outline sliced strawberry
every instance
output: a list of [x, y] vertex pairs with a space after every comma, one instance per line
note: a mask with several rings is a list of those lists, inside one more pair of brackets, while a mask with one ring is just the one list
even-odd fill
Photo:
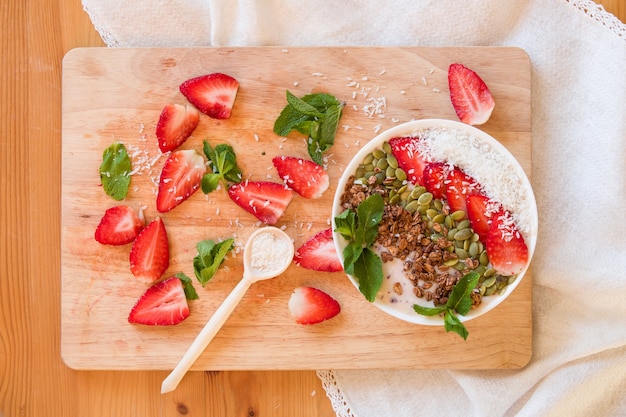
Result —
[[215, 119], [228, 119], [231, 115], [232, 108], [238, 91], [239, 84], [236, 79], [228, 75], [220, 73], [212, 73], [214, 74], [205, 75], [190, 79], [182, 83], [179, 88], [182, 94], [195, 106], [203, 113]]
[[509, 211], [502, 210], [492, 216], [492, 223], [485, 243], [486, 251], [493, 268], [500, 274], [507, 276], [514, 275], [520, 272], [525, 267], [528, 262], [528, 249], [522, 236], [518, 229]]
[[501, 205], [497, 202], [484, 195], [478, 194], [471, 194], [466, 196], [467, 216], [470, 222], [472, 228], [479, 236], [481, 241], [485, 242], [489, 233], [492, 216], [501, 209]]
[[261, 221], [270, 225], [276, 224], [293, 198], [293, 191], [284, 185], [278, 183], [266, 181], [246, 181], [230, 186], [228, 192], [229, 197], [238, 205], [256, 217]]
[[121, 205], [107, 209], [95, 231], [95, 240], [102, 244], [113, 245], [122, 245], [127, 244], [133, 241], [145, 224], [134, 209], [128, 206]]
[[426, 165], [423, 172], [423, 186], [436, 198], [441, 199], [446, 196], [445, 187], [446, 189], [445, 183], [449, 169], [447, 164], [440, 162], [433, 162]]
[[329, 319], [336, 316], [341, 310], [339, 303], [328, 294], [316, 288], [315, 287], [297, 287], [291, 295], [288, 303], [288, 307], [291, 314], [299, 324], [315, 324]]
[[152, 282], [160, 278], [169, 266], [169, 246], [167, 234], [165, 226], [161, 218], [156, 218], [142, 230], [136, 238], [131, 249], [130, 256], [130, 268], [133, 275], [143, 281]]
[[472, 125], [477, 125], [484, 124], [490, 117], [495, 106], [495, 102], [487, 86], [481, 78], [472, 70], [460, 64], [450, 64], [448, 71], [448, 81], [451, 101], [457, 115], [462, 122]]
[[343, 267], [337, 255], [333, 240], [332, 227], [318, 233], [308, 240], [296, 250], [294, 257], [294, 262], [298, 265], [304, 268], [318, 271], [333, 272], [342, 271]]
[[321, 166], [310, 160], [296, 157], [276, 156], [272, 161], [280, 176], [287, 186], [303, 197], [311, 199], [319, 199], [329, 186], [329, 177], [326, 171]]
[[408, 180], [412, 183], [418, 185], [423, 185], [423, 172], [426, 165], [426, 162], [419, 150], [419, 145], [420, 139], [416, 137], [397, 137], [389, 140], [393, 156], [397, 159], [399, 167], [404, 170], [407, 175]]
[[175, 150], [187, 140], [199, 123], [199, 114], [198, 110], [192, 107], [178, 104], [168, 104], [163, 109], [156, 127], [156, 134], [158, 141], [159, 148], [163, 153]]
[[157, 210], [162, 213], [169, 211], [176, 207], [191, 196], [201, 185], [202, 178], [206, 172], [206, 166], [203, 156], [194, 150], [178, 150], [171, 153], [165, 163], [161, 172], [157, 198]]
[[189, 316], [190, 312], [183, 285], [180, 279], [175, 276], [159, 282], [149, 287], [143, 295], [138, 300], [131, 310], [127, 320], [131, 323], [136, 323], [148, 325], [174, 325], [180, 323]]
[[462, 210], [467, 213], [466, 196], [470, 194], [482, 194], [482, 187], [470, 176], [457, 167], [455, 167], [449, 171], [445, 182], [446, 184], [446, 195], [451, 212]]

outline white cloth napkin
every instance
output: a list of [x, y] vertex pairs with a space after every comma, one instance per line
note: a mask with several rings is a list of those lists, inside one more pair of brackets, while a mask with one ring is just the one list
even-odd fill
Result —
[[296, 0], [166, 0], [81, 0], [98, 31], [109, 46], [137, 47], [160, 46], [240, 46], [279, 45], [283, 46], [378, 45], [462, 46], [483, 45], [517, 46], [526, 50], [532, 61], [533, 182], [539, 210], [540, 234], [534, 259], [533, 320], [534, 344], [532, 361], [522, 370], [454, 371], [437, 370], [385, 371], [317, 371], [339, 417], [402, 416], [626, 416], [626, 26], [591, 0], [409, 0], [382, 2], [375, 0]]

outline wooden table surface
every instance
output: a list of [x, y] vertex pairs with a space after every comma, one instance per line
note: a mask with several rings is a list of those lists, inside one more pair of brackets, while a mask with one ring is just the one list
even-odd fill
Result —
[[[0, 282], [0, 417], [29, 416], [172, 416], [187, 415], [210, 416], [334, 416], [333, 411], [320, 382], [313, 371], [191, 372], [177, 391], [162, 396], [158, 389], [167, 372], [75, 371], [64, 365], [60, 353], [60, 253], [61, 61], [65, 53], [76, 46], [105, 46], [82, 8], [80, 0], [1, 0], [0, 5], [0, 115], [0, 264], [2, 268]], [[626, 22], [626, 3], [622, 0], [597, 1], [622, 20]]]

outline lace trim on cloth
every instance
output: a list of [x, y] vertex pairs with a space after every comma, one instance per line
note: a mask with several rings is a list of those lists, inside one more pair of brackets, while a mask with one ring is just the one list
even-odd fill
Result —
[[626, 39], [626, 23], [621, 22], [617, 17], [605, 10], [603, 6], [598, 4], [593, 0], [564, 0], [590, 17], [606, 27], [621, 38]]
[[339, 387], [333, 371], [331, 370], [317, 370], [316, 373], [321, 382], [325, 392], [331, 403], [333, 409], [337, 417], [356, 417], [352, 412], [350, 407], [343, 395], [342, 391]]

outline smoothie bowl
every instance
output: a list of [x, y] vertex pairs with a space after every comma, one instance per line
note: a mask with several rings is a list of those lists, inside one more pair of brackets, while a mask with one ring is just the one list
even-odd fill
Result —
[[[530, 182], [516, 159], [502, 144], [481, 130], [460, 122], [436, 119], [424, 119], [401, 124], [380, 134], [361, 148], [348, 165], [339, 181], [332, 208], [334, 244], [349, 279], [365, 298], [386, 313], [409, 322], [427, 325], [448, 325], [447, 320], [467, 321], [487, 313], [505, 300], [522, 280], [528, 268], [536, 246], [538, 223], [536, 203]], [[456, 309], [451, 318], [443, 311]]]

